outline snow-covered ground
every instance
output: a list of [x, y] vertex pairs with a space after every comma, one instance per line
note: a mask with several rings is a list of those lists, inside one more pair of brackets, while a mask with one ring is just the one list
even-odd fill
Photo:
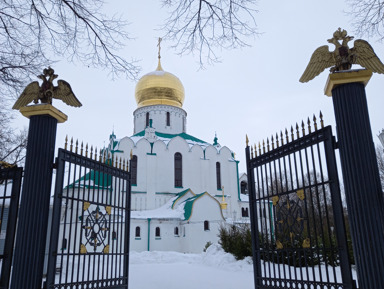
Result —
[[[186, 254], [175, 252], [130, 252], [130, 258], [129, 289], [148, 289], [152, 288], [161, 289], [210, 289], [214, 288], [227, 289], [241, 288], [242, 289], [254, 289], [252, 260], [249, 257], [240, 261], [236, 261], [232, 255], [224, 252], [219, 245], [215, 244], [209, 247], [205, 253], [197, 254]], [[335, 277], [338, 282], [341, 282], [340, 267], [332, 268], [322, 265], [306, 272], [301, 268], [295, 268], [276, 264], [275, 266], [280, 267], [280, 272], [291, 272], [292, 276], [296, 275], [299, 279], [308, 280], [321, 279], [333, 282]], [[356, 279], [356, 272], [353, 270], [354, 279]], [[319, 277], [319, 272], [321, 272], [323, 277]]]
[[129, 289], [148, 289], [152, 288], [161, 289], [210, 289], [214, 288], [227, 289], [241, 288], [242, 289], [254, 289], [253, 274], [253, 266], [250, 258], [238, 261], [230, 254], [226, 253], [217, 245], [211, 245], [205, 253], [197, 254], [186, 254], [174, 252], [143, 252], [139, 253], [135, 252], [130, 252]]

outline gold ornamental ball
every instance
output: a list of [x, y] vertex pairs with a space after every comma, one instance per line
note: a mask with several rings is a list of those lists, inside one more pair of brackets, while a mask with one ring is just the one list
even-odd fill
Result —
[[178, 107], [182, 107], [184, 101], [185, 95], [184, 88], [179, 78], [172, 74], [163, 70], [159, 61], [158, 68], [154, 71], [144, 75], [138, 82], [135, 89], [135, 97], [137, 104], [138, 108], [140, 107], [154, 105], [169, 105]]

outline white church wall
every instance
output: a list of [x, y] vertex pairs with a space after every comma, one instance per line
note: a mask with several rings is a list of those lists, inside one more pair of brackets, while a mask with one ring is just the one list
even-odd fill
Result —
[[[192, 210], [192, 214], [189, 220], [185, 221], [185, 240], [182, 245], [183, 252], [190, 252], [197, 253], [202, 252], [207, 242], [211, 242], [213, 243], [218, 242], [219, 238], [218, 237], [219, 228], [224, 221], [221, 211], [220, 204], [214, 199], [207, 195], [203, 195], [194, 202]], [[208, 231], [205, 227], [203, 222], [208, 221]]]
[[[180, 220], [174, 219], [151, 219], [150, 224], [150, 240], [149, 251], [180, 251]], [[160, 235], [156, 237], [156, 228], [160, 228]], [[177, 227], [179, 232], [175, 236], [175, 228]]]
[[[152, 119], [152, 127], [156, 128], [156, 131], [163, 133], [172, 134], [177, 134], [185, 132], [185, 122], [187, 114], [183, 109], [177, 107], [165, 105], [157, 105], [153, 106], [147, 106], [139, 108], [134, 111], [134, 134], [138, 133], [146, 128], [146, 123], [147, 113], [149, 113], [149, 119]], [[167, 116], [166, 117], [168, 111], [170, 114], [170, 124], [168, 127], [166, 122]]]
[[[133, 219], [132, 217], [130, 227], [130, 251], [135, 251], [139, 252], [148, 250], [148, 220], [146, 219]], [[136, 234], [137, 226], [139, 229], [139, 234]]]

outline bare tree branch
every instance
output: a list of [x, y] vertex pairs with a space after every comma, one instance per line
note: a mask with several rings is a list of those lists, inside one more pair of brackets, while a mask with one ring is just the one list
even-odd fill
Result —
[[355, 29], [355, 33], [360, 36], [365, 36], [369, 37], [378, 36], [381, 41], [384, 40], [384, 0], [348, 0], [348, 2], [350, 9], [347, 13], [351, 15], [353, 19], [353, 25]]
[[179, 54], [187, 54], [197, 52], [199, 54], [200, 66], [203, 67], [205, 62], [212, 63], [220, 60], [215, 51], [222, 48], [227, 49], [249, 46], [245, 39], [251, 37], [258, 35], [255, 17], [256, 11], [256, 0], [187, 0], [183, 1], [171, 0], [162, 0], [163, 6], [170, 9], [170, 14], [162, 28], [166, 33], [164, 38], [168, 38], [175, 42], [173, 46]]
[[8, 163], [14, 164], [18, 164], [22, 163], [25, 157], [25, 151], [27, 143], [27, 133], [26, 129], [18, 132], [11, 128], [10, 123], [13, 117], [12, 113], [8, 111], [5, 107], [5, 103], [3, 100], [0, 104], [0, 161], [4, 161]]
[[52, 65], [56, 60], [65, 57], [70, 61], [78, 61], [88, 66], [105, 68], [109, 70], [112, 78], [122, 75], [135, 80], [140, 70], [135, 60], [127, 61], [116, 53], [124, 46], [126, 41], [131, 39], [126, 31], [128, 23], [119, 17], [108, 17], [102, 13], [103, 0], [2, 0], [0, 4], [0, 79], [1, 89], [6, 91], [9, 96], [11, 92], [15, 96], [35, 75], [39, 74], [44, 66]]

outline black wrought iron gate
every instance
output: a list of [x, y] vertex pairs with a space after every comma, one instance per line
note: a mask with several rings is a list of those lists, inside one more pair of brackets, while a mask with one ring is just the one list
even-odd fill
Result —
[[0, 226], [1, 230], [0, 235], [0, 261], [1, 267], [0, 284], [0, 288], [8, 288], [10, 277], [12, 263], [13, 251], [15, 236], [20, 193], [21, 187], [23, 169], [19, 167], [13, 167], [9, 168], [0, 168]]
[[47, 288], [128, 288], [129, 235], [130, 213], [130, 175], [127, 164], [103, 156], [99, 157], [96, 153], [91, 152], [89, 158], [87, 151], [84, 156], [63, 149], [59, 149], [55, 190], [47, 279]]
[[318, 129], [315, 121], [313, 133], [308, 120], [307, 136], [303, 122], [301, 129], [296, 125], [296, 132], [292, 127], [289, 135], [287, 130], [266, 143], [253, 146], [247, 146], [246, 153], [249, 187], [255, 281], [255, 288], [322, 288], [333, 289], [346, 288], [350, 289], [355, 287], [349, 261], [343, 214], [335, 156], [335, 143], [330, 126]]

